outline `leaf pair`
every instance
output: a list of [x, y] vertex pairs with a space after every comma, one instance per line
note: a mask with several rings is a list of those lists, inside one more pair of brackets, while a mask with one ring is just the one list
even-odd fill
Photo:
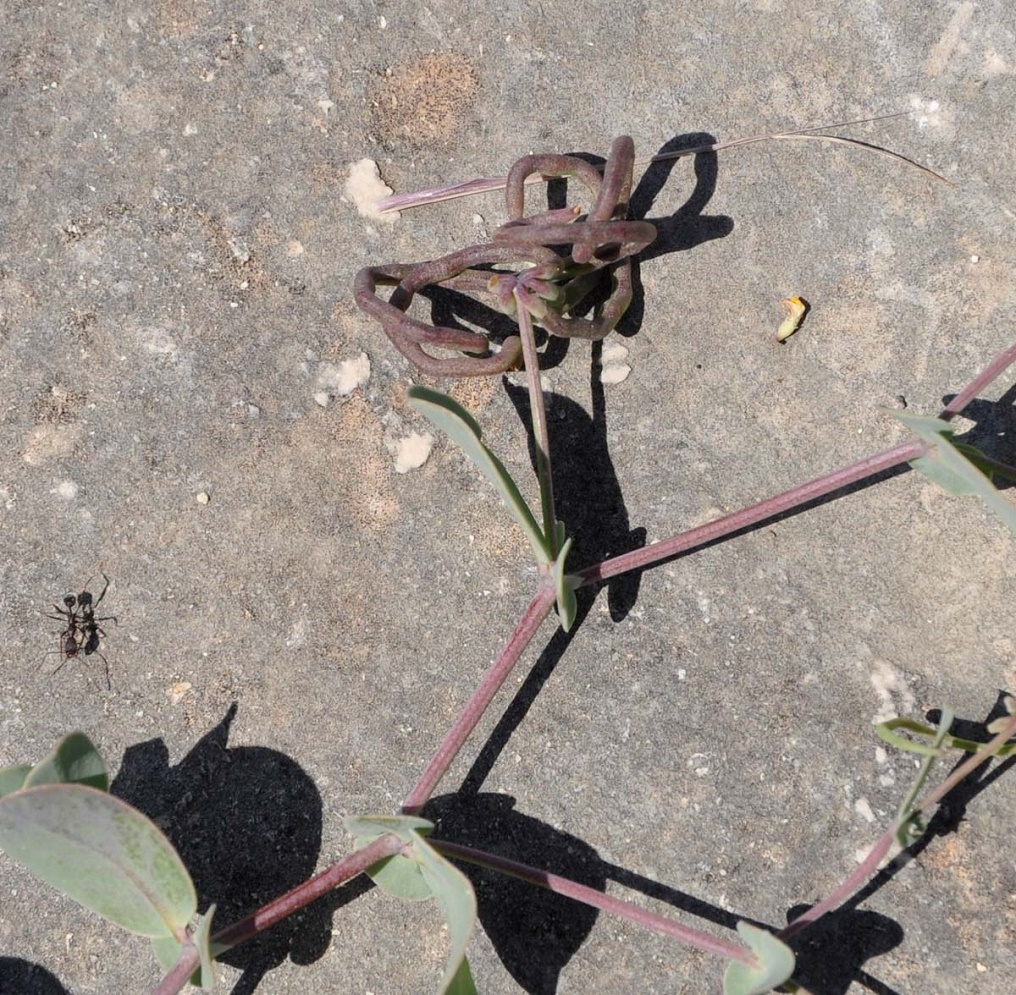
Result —
[[406, 844], [403, 852], [379, 862], [366, 872], [379, 887], [396, 897], [415, 901], [433, 898], [441, 910], [448, 925], [452, 944], [438, 991], [452, 995], [477, 995], [465, 953], [475, 925], [477, 913], [474, 892], [466, 876], [428, 844], [422, 837], [433, 829], [433, 824], [425, 819], [411, 816], [352, 817], [346, 820], [346, 828], [357, 837], [357, 845], [361, 847], [386, 834], [395, 835]]

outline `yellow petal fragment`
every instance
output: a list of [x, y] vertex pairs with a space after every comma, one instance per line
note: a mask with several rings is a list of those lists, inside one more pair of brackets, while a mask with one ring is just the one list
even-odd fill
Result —
[[805, 315], [809, 309], [808, 303], [802, 298], [795, 296], [779, 302], [787, 308], [788, 316], [779, 326], [776, 338], [778, 343], [782, 343], [798, 330]]

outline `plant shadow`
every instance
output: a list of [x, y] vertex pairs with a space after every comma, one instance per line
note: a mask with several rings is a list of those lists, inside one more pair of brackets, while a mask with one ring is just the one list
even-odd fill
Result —
[[[487, 869], [464, 863], [458, 865], [474, 886], [480, 923], [506, 969], [524, 990], [535, 995], [552, 995], [557, 989], [559, 973], [586, 939], [597, 917], [597, 911], [553, 892]], [[554, 868], [555, 872], [600, 891], [605, 885], [602, 863], [592, 848], [578, 838], [559, 831], [516, 810], [511, 796], [484, 793], [472, 796], [442, 796], [431, 800], [421, 814], [435, 822], [434, 836], [485, 850], [528, 864]]]
[[[601, 343], [593, 343], [591, 386], [592, 415], [567, 396], [548, 392], [544, 394], [550, 441], [550, 455], [553, 467], [556, 514], [574, 540], [569, 556], [569, 566], [587, 565], [643, 547], [646, 539], [645, 528], [631, 528], [621, 488], [608, 450], [604, 391], [599, 376]], [[626, 574], [608, 582], [608, 607], [613, 621], [620, 622], [627, 616], [637, 599], [640, 583], [639, 574]], [[514, 385], [505, 377], [504, 388], [526, 430], [530, 459], [535, 471], [536, 461], [528, 388]]]
[[[431, 800], [421, 814], [435, 822], [434, 840], [443, 839], [490, 852], [559, 875], [601, 892], [610, 881], [680, 911], [733, 932], [739, 920], [772, 930], [768, 924], [752, 920], [601, 859], [594, 848], [581, 839], [516, 810], [513, 796], [480, 793], [473, 795], [446, 795]], [[554, 892], [478, 866], [459, 864], [475, 888], [479, 919], [502, 964], [522, 989], [531, 995], [555, 995], [561, 971], [585, 941], [596, 922], [599, 911]], [[877, 995], [897, 994], [861, 969], [864, 963], [898, 946], [904, 933], [896, 922], [877, 913], [848, 911], [823, 918], [820, 925], [792, 944], [799, 959], [795, 978], [815, 995], [844, 995], [855, 980]]]
[[17, 957], [0, 956], [0, 995], [70, 995], [70, 993], [53, 974], [38, 964]]
[[[202, 737], [178, 765], [170, 766], [165, 744], [160, 738], [129, 747], [110, 791], [150, 817], [170, 839], [194, 880], [201, 912], [216, 903], [214, 931], [239, 919], [313, 875], [321, 842], [322, 802], [314, 783], [296, 762], [281, 752], [261, 747], [228, 747], [227, 736], [238, 706], [234, 703], [218, 725]], [[296, 964], [310, 964], [325, 953], [331, 938], [331, 911], [350, 896], [342, 891], [330, 903], [318, 902], [222, 955], [219, 959], [243, 971], [231, 995], [250, 995], [266, 973], [289, 957]]]

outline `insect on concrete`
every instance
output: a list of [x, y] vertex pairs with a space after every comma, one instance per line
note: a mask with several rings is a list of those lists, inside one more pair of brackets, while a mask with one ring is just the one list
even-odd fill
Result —
[[73, 658], [96, 655], [103, 661], [107, 690], [112, 690], [108, 661], [100, 649], [101, 640], [106, 634], [100, 623], [110, 621], [117, 625], [116, 616], [97, 616], [94, 612], [105, 596], [109, 586], [109, 578], [103, 573], [104, 587], [96, 598], [85, 588], [77, 595], [68, 594], [63, 599], [64, 608], [53, 606], [57, 614], [47, 614], [48, 617], [65, 623], [65, 627], [59, 635], [61, 661], [51, 673], [56, 674]]

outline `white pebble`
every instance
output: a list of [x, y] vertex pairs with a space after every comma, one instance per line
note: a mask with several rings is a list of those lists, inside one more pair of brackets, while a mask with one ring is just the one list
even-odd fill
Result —
[[603, 365], [623, 362], [627, 358], [629, 351], [627, 347], [617, 341], [612, 341], [604, 344], [601, 355], [601, 361]]
[[397, 473], [403, 474], [423, 466], [429, 457], [434, 443], [434, 437], [428, 433], [422, 434], [413, 431], [409, 436], [398, 441], [396, 448], [396, 454], [395, 469]]
[[600, 377], [601, 383], [605, 385], [614, 385], [622, 382], [627, 378], [631, 371], [631, 367], [623, 364], [622, 365], [612, 366], [602, 369]]

